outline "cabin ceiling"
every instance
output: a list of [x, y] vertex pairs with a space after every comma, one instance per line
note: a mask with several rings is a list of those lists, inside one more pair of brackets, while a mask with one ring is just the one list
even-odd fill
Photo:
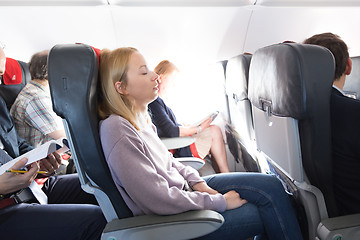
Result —
[[242, 6], [256, 6], [279, 7], [315, 7], [319, 6], [322, 7], [326, 6], [331, 7], [346, 6], [344, 7], [353, 6], [360, 6], [360, 0], [0, 0], [0, 6], [89, 6], [108, 5], [117, 6], [140, 7], [150, 6], [155, 7], [163, 6], [164, 7], [194, 7], [199, 6], [204, 7], [208, 6], [210, 7], [217, 6], [221, 7]]

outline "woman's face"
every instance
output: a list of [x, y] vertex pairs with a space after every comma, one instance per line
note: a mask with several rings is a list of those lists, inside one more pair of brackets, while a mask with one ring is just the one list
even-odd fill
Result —
[[160, 75], [159, 93], [160, 97], [165, 98], [166, 98], [170, 89], [174, 83], [174, 80], [177, 75], [178, 72], [175, 70], [171, 72], [166, 74]]
[[134, 52], [131, 56], [128, 64], [127, 79], [127, 84], [115, 85], [119, 93], [124, 95], [131, 101], [135, 104], [135, 106], [141, 110], [146, 110], [147, 105], [154, 100], [157, 96], [159, 90], [158, 79], [158, 75], [148, 69], [146, 62], [143, 56], [138, 52]]

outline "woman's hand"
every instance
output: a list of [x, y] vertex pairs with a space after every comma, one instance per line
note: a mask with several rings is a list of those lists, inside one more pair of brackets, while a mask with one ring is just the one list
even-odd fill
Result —
[[[36, 162], [28, 166], [29, 171], [25, 173], [18, 173], [6, 172], [1, 175], [0, 176], [0, 194], [6, 194], [14, 192], [24, 188], [28, 187], [35, 178], [37, 176], [37, 172], [39, 169], [38, 163]], [[27, 160], [28, 159], [24, 158], [14, 164], [10, 169], [11, 170], [19, 170], [24, 167], [27, 162]]]
[[193, 190], [201, 192], [205, 192], [213, 195], [218, 193], [217, 191], [209, 187], [206, 183], [207, 182], [199, 182], [192, 186], [192, 188]]
[[235, 191], [233, 190], [228, 192], [223, 195], [225, 197], [226, 201], [226, 210], [229, 210], [234, 209], [240, 207], [248, 202], [244, 199], [240, 198], [240, 195]]
[[209, 118], [205, 120], [200, 124], [201, 130], [203, 130], [209, 127], [212, 122], [212, 117], [209, 117]]

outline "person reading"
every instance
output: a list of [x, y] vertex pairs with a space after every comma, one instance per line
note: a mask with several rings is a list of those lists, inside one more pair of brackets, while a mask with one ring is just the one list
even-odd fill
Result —
[[214, 160], [213, 165], [218, 172], [224, 173], [229, 171], [223, 135], [220, 128], [215, 125], [211, 125], [213, 119], [211, 116], [196, 126], [183, 126], [178, 123], [172, 110], [165, 104], [164, 99], [167, 94], [169, 86], [179, 71], [177, 67], [172, 62], [165, 60], [159, 63], [155, 68], [155, 72], [158, 76], [159, 86], [158, 97], [152, 102], [148, 106], [152, 120], [157, 129], [159, 137], [175, 137], [192, 136], [195, 138], [195, 142], [189, 146], [175, 150], [174, 155], [176, 157], [198, 157], [204, 159], [210, 152], [212, 160]]

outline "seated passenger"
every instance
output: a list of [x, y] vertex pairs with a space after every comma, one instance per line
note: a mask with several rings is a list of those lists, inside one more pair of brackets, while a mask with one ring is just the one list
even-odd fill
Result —
[[148, 114], [148, 104], [156, 99], [159, 88], [158, 75], [148, 69], [144, 58], [135, 48], [120, 48], [112, 51], [102, 50], [100, 58], [101, 93], [99, 95], [100, 135], [102, 147], [114, 181], [118, 189], [128, 206], [135, 216], [149, 214], [167, 215], [180, 213], [192, 210], [210, 209], [220, 212], [225, 217], [225, 222], [218, 230], [200, 239], [245, 239], [258, 235], [265, 235], [270, 239], [302, 239], [300, 229], [289, 199], [278, 179], [274, 176], [257, 173], [223, 173], [201, 178], [196, 170], [177, 161], [162, 143]]
[[198, 126], [182, 126], [177, 122], [174, 114], [170, 108], [164, 103], [163, 98], [166, 95], [167, 87], [173, 79], [172, 79], [178, 72], [177, 66], [167, 60], [164, 60], [157, 65], [154, 70], [159, 76], [159, 89], [158, 93], [159, 95], [149, 106], [150, 115], [154, 124], [157, 128], [159, 137], [172, 137], [193, 136], [196, 142], [189, 147], [180, 148], [174, 152], [174, 157], [190, 157], [194, 156], [204, 159], [210, 152], [212, 157], [216, 162], [215, 168], [218, 168], [221, 173], [229, 172], [229, 169], [223, 137], [221, 130], [217, 125], [210, 125], [212, 121], [212, 118], [207, 119]]
[[[81, 187], [77, 174], [73, 174], [58, 176], [51, 176], [45, 183], [43, 188], [37, 190], [45, 192], [49, 204], [42, 205], [33, 203], [32, 199], [28, 202], [15, 202], [12, 194], [18, 193], [29, 186], [35, 178], [39, 169], [52, 173], [60, 166], [61, 159], [59, 155], [55, 153], [50, 155], [45, 159], [41, 160], [40, 169], [37, 163], [31, 164], [29, 171], [23, 174], [10, 172], [6, 172], [0, 175], [0, 229], [1, 239], [25, 239], [29, 240], [44, 239], [73, 240], [82, 239], [89, 239], [87, 240], [99, 239], [106, 223], [101, 210], [98, 206], [92, 205], [97, 203], [93, 196], [84, 192]], [[17, 135], [14, 125], [7, 108], [4, 100], [0, 96], [0, 166], [11, 160], [25, 153], [33, 148]], [[5, 71], [5, 56], [1, 47], [0, 49], [0, 74], [2, 75]], [[14, 165], [11, 169], [16, 170], [22, 169], [28, 160], [22, 159]]]
[[20, 137], [25, 139], [30, 144], [35, 147], [40, 145], [53, 139], [58, 139], [66, 136], [61, 118], [56, 115], [53, 111], [48, 80], [47, 63], [48, 51], [43, 51], [33, 55], [29, 63], [29, 68], [32, 80], [24, 87], [17, 97], [10, 111], [11, 115], [14, 120], [16, 129]]
[[311, 37], [305, 40], [304, 43], [318, 45], [328, 48], [334, 56], [336, 65], [330, 104], [332, 144], [332, 154], [333, 170], [334, 188], [335, 196], [338, 206], [341, 215], [360, 213], [360, 134], [360, 101], [346, 96], [342, 90], [346, 79], [346, 75], [350, 75], [352, 68], [352, 62], [349, 57], [348, 48], [345, 42], [337, 35], [330, 33], [323, 33]]

